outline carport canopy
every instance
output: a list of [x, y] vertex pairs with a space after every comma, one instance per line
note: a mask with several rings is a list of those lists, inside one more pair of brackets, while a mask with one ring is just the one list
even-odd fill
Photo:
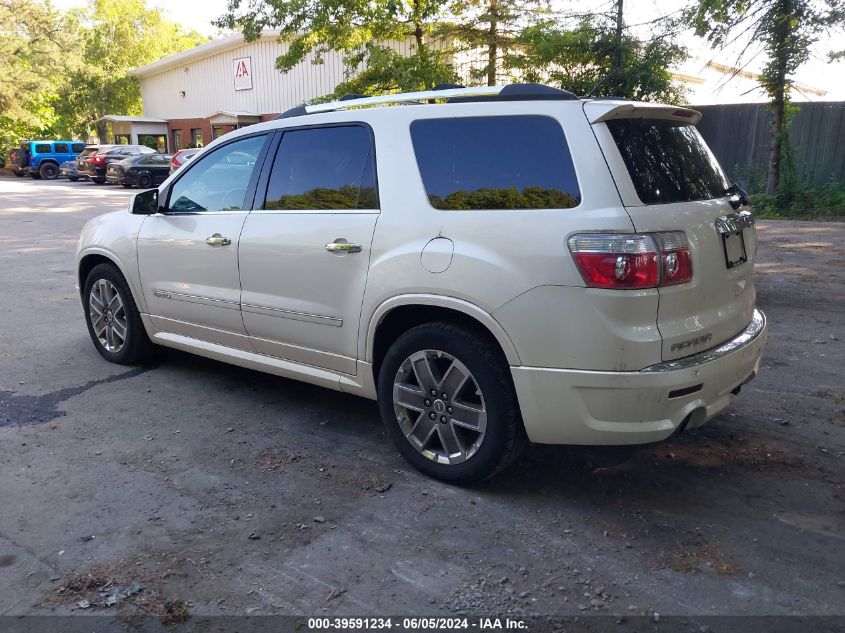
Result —
[[168, 129], [166, 120], [156, 118], [140, 116], [106, 115], [99, 119], [94, 123], [111, 123], [111, 142], [119, 144], [146, 144], [147, 137], [154, 139], [158, 151], [165, 152], [167, 148]]

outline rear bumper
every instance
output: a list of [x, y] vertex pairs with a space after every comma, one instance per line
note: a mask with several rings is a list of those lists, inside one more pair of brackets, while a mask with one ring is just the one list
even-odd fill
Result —
[[676, 431], [688, 417], [687, 428], [699, 427], [729, 405], [730, 393], [757, 376], [767, 335], [766, 317], [761, 311], [755, 310], [752, 320], [742, 333], [717, 347], [686, 358], [651, 366], [637, 372], [611, 372], [525, 367], [511, 368], [525, 426], [529, 439], [537, 443], [610, 445], [637, 444], [664, 440]]

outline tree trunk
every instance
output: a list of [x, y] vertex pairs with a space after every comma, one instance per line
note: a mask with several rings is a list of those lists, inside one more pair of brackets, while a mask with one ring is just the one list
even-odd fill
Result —
[[774, 194], [778, 190], [780, 182], [780, 174], [785, 106], [784, 91], [782, 88], [772, 103], [772, 114], [770, 148], [767, 182], [767, 194]]
[[775, 194], [780, 187], [781, 164], [784, 137], [785, 117], [785, 107], [788, 96], [786, 71], [789, 64], [790, 52], [789, 42], [792, 31], [791, 21], [794, 10], [794, 0], [779, 0], [776, 12], [776, 21], [772, 33], [772, 63], [774, 70], [772, 74], [773, 80], [767, 88], [772, 99], [771, 105], [772, 117], [769, 162], [767, 180], [767, 194]]
[[622, 64], [622, 51], [623, 29], [623, 0], [616, 0], [616, 19], [615, 42], [615, 52], [614, 69], [617, 70], [621, 68]]
[[497, 82], [498, 43], [498, 13], [497, 0], [490, 0], [489, 9], [489, 22], [490, 26], [489, 30], [488, 49], [487, 74], [487, 86], [495, 86]]
[[414, 0], [414, 29], [413, 33], [417, 47], [417, 52], [422, 52], [425, 46], [424, 41], [424, 35], [422, 25], [420, 18], [420, 0]]

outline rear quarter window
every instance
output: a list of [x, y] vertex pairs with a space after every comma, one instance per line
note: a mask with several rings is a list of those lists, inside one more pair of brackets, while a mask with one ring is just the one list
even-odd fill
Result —
[[676, 121], [655, 119], [620, 119], [606, 122], [627, 169], [639, 198], [645, 204], [658, 204], [713, 199], [725, 196], [729, 184], [718, 162], [694, 126]]
[[77, 154], [82, 152], [85, 149], [85, 145], [81, 143], [76, 143], [72, 144], [72, 152]]
[[54, 149], [55, 153], [67, 153], [69, 152], [68, 145], [64, 143], [55, 143], [54, 145]]
[[443, 210], [559, 209], [577, 207], [582, 199], [571, 156], [563, 130], [558, 122], [550, 117], [534, 115], [510, 116], [470, 117], [415, 120], [410, 128], [415, 155], [429, 202], [435, 208]]

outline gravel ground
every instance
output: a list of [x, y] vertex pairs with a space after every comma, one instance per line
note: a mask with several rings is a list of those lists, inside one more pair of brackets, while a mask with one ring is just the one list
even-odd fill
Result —
[[94, 215], [126, 205], [130, 191], [88, 183], [48, 182], [0, 177], [0, 448], [0, 615], [141, 612], [179, 621], [187, 616], [261, 614], [468, 614], [649, 616], [766, 615], [845, 615], [845, 408], [842, 361], [845, 336], [845, 223], [759, 222], [758, 301], [770, 319], [770, 337], [761, 373], [722, 415], [700, 430], [623, 455], [611, 450], [532, 446], [514, 468], [481, 488], [461, 489], [440, 484], [411, 471], [388, 443], [373, 402], [175, 352], [168, 352], [156, 367], [128, 369], [103, 362], [88, 338], [74, 285], [73, 252], [82, 224]]

